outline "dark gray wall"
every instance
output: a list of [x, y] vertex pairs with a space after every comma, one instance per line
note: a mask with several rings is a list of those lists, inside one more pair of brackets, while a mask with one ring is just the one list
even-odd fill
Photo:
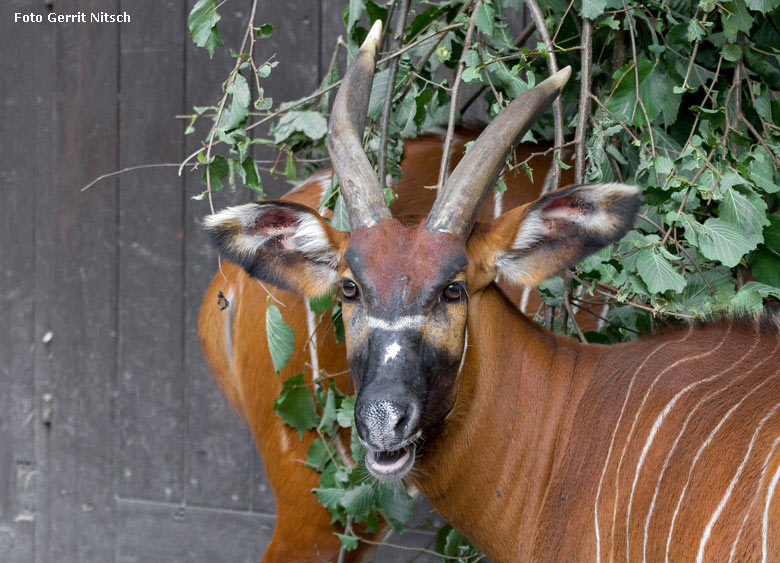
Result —
[[[98, 175], [139, 164], [178, 162], [195, 147], [203, 134], [183, 137], [183, 123], [173, 116], [215, 101], [232, 62], [221, 49], [212, 61], [186, 37], [186, 15], [194, 0], [4, 0], [0, 12], [0, 276], [0, 562], [88, 562], [257, 561], [271, 535], [274, 507], [250, 434], [224, 400], [205, 367], [194, 332], [200, 298], [217, 264], [197, 225], [208, 204], [190, 199], [203, 189], [196, 175], [177, 176], [175, 167], [143, 170], [107, 179], [83, 193], [79, 190]], [[342, 32], [341, 0], [261, 0], [257, 21], [275, 25], [273, 38], [258, 44], [265, 56], [276, 52], [279, 64], [265, 90], [279, 102], [313, 90], [329, 59], [336, 36]], [[14, 11], [46, 14], [49, 9], [59, 13], [129, 11], [133, 20], [126, 24], [14, 24]], [[251, 1], [229, 0], [222, 8], [221, 30], [227, 43], [236, 47]], [[386, 550], [377, 560], [406, 560], [419, 553]], [[280, 195], [288, 185], [264, 175], [268, 194]], [[428, 544], [433, 536], [421, 534], [394, 542]], [[219, 194], [216, 206], [226, 204], [230, 194]]]

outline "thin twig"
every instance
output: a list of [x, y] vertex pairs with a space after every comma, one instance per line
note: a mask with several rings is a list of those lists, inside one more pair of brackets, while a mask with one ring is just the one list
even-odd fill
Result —
[[448, 176], [449, 168], [450, 152], [454, 134], [455, 123], [457, 115], [457, 101], [461, 83], [461, 79], [465, 64], [466, 54], [470, 48], [475, 26], [475, 18], [480, 4], [483, 0], [477, 0], [471, 15], [468, 26], [463, 49], [454, 80], [450, 104], [450, 108], [447, 132], [445, 139], [437, 186], [438, 189], [442, 189]]
[[358, 538], [361, 542], [378, 546], [385, 546], [397, 549], [426, 553], [434, 555], [441, 559], [447, 560], [462, 561], [465, 559], [461, 556], [449, 556], [438, 553], [434, 551], [423, 548], [405, 546], [397, 544], [393, 544], [385, 542], [368, 540], [363, 538]]
[[749, 131], [755, 138], [764, 149], [773, 161], [776, 168], [780, 169], [780, 160], [770, 149], [767, 145], [762, 137], [759, 133], [744, 115], [745, 114], [740, 114], [740, 119], [746, 126]]
[[657, 155], [654, 140], [654, 136], [650, 120], [644, 103], [640, 94], [638, 61], [633, 20], [624, 0], [621, 1], [626, 12], [626, 21], [628, 22], [631, 42], [633, 60], [634, 64], [635, 86], [636, 97], [634, 106], [632, 111], [631, 120], [633, 122], [634, 117], [637, 105], [641, 108], [647, 127], [651, 145], [651, 153], [654, 159]]
[[[535, 24], [538, 33], [548, 52], [547, 64], [550, 75], [553, 75], [558, 72], [558, 66], [553, 44], [546, 26], [544, 15], [539, 7], [537, 0], [526, 0], [526, 6]], [[560, 146], [563, 144], [563, 128], [562, 105], [559, 95], [552, 103], [554, 123], [554, 146]], [[560, 151], [556, 151], [553, 160], [552, 178], [550, 184], [550, 189], [553, 190], [557, 189], [560, 183], [561, 169], [561, 156]]]
[[[389, 74], [382, 113], [380, 123], [380, 141], [378, 155], [378, 177], [381, 185], [385, 184], [386, 156], [388, 136], [389, 121], [392, 105], [395, 81], [399, 62], [399, 58], [394, 58], [390, 63], [389, 70]], [[402, 36], [406, 26], [406, 20], [410, 5], [409, 0], [401, 0], [401, 7], [398, 17], [398, 22], [394, 39], [394, 45], [397, 47], [401, 45]]]
[[575, 183], [580, 184], [584, 183], [585, 160], [585, 144], [587, 119], [590, 113], [592, 46], [592, 31], [593, 27], [592, 20], [586, 17], [583, 21], [582, 34], [581, 69], [581, 82], [575, 138]]
[[83, 187], [79, 190], [82, 192], [86, 191], [94, 185], [105, 179], [123, 174], [129, 172], [144, 169], [167, 167], [179, 167], [181, 163], [160, 163], [158, 164], [150, 164], [138, 165], [129, 167], [99, 176]]
[[[572, 310], [571, 301], [571, 279], [567, 277], [563, 297], [564, 306], [569, 318], [571, 321], [579, 338], [582, 343], [588, 343], [582, 331]], [[566, 330], [566, 326], [564, 323], [564, 331]]]

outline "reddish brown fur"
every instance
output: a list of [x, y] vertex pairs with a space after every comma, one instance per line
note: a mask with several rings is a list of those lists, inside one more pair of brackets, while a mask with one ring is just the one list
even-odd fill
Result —
[[[630, 423], [649, 389], [648, 400], [638, 419], [618, 478], [616, 452], [612, 452], [601, 491], [599, 511], [602, 561], [625, 560], [627, 504], [641, 452], [660, 413], [678, 392], [726, 368], [718, 380], [698, 385], [670, 408], [641, 468], [628, 529], [632, 559], [642, 560], [644, 522], [662, 465], [686, 416], [709, 391], [734, 385], [704, 407], [684, 434], [659, 493], [648, 537], [647, 561], [663, 561], [669, 523], [696, 451], [728, 410], [760, 384], [763, 389], [742, 405], [700, 459], [676, 523], [669, 561], [695, 561], [702, 532], [743, 458], [759, 419], [780, 403], [780, 340], [775, 322], [758, 330], [748, 322], [723, 322], [692, 330], [674, 331], [621, 346], [585, 346], [542, 329], [523, 317], [493, 285], [470, 300], [468, 328], [472, 338], [455, 407], [433, 449], [420, 459], [418, 485], [441, 514], [470, 537], [495, 561], [591, 561], [596, 559], [594, 503], [613, 428], [618, 427], [616, 442], [618, 455], [628, 437]], [[735, 562], [760, 560], [760, 519], [769, 478], [780, 465], [780, 450], [770, 456], [770, 444], [779, 436], [780, 408], [763, 427], [748, 466], [714, 528], [704, 551], [705, 561], [726, 561], [743, 517], [748, 523], [739, 542]], [[768, 539], [770, 560], [780, 560], [780, 499], [770, 503]], [[620, 426], [617, 420], [633, 374], [636, 378]], [[768, 476], [756, 496], [762, 460], [768, 459]], [[617, 480], [619, 488], [614, 532], [611, 526]], [[720, 343], [722, 348], [700, 359], [682, 359], [707, 353]], [[666, 372], [666, 377], [650, 391], [654, 378]], [[748, 514], [747, 509], [755, 495], [758, 499]], [[663, 371], [680, 359], [678, 366]]]
[[[319, 485], [319, 474], [300, 463], [317, 434], [305, 432], [303, 442], [299, 442], [297, 433], [284, 425], [273, 410], [272, 403], [280, 392], [282, 378], [302, 371], [310, 356], [305, 346], [307, 333], [304, 303], [299, 296], [273, 288], [273, 295], [285, 304], [281, 309], [284, 318], [296, 333], [295, 353], [280, 377], [274, 372], [267, 346], [263, 323], [266, 307], [266, 291], [238, 267], [225, 262], [221, 272], [216, 273], [204, 297], [199, 320], [199, 333], [205, 357], [231, 404], [247, 419], [263, 461], [269, 483], [274, 493], [278, 513], [275, 531], [263, 561], [306, 561], [335, 560], [339, 545], [328, 513], [309, 491]], [[425, 135], [413, 141], [406, 142], [402, 167], [404, 174], [396, 190], [399, 197], [391, 206], [394, 216], [424, 216], [432, 205], [437, 191], [422, 188], [436, 183], [441, 153], [441, 138], [437, 135]], [[503, 210], [537, 198], [551, 161], [550, 156], [539, 156], [529, 163], [535, 168], [533, 185], [520, 169], [507, 174], [506, 181], [509, 188], [503, 197]], [[348, 390], [349, 382], [344, 347], [336, 344], [329, 328], [323, 325], [317, 337], [320, 368], [327, 373], [343, 373], [332, 380], [341, 390]], [[309, 181], [287, 194], [284, 199], [317, 208], [322, 188], [316, 181]], [[235, 308], [231, 331], [235, 365], [231, 364], [224, 337], [226, 312], [220, 309], [218, 294], [228, 295], [232, 289], [231, 305]], [[463, 153], [464, 143], [475, 138], [478, 132], [460, 131], [455, 139], [453, 167]], [[348, 560], [359, 560], [373, 552], [373, 546], [362, 544], [357, 550], [349, 553]], [[519, 162], [545, 147], [519, 146], [515, 158]], [[491, 192], [480, 216], [481, 220], [490, 221], [493, 216], [493, 193]], [[595, 326], [593, 317], [581, 315], [580, 324]], [[573, 182], [571, 171], [564, 170], [562, 184]], [[519, 298], [521, 290], [505, 288], [516, 302]], [[290, 450], [281, 452], [280, 436], [285, 436]], [[536, 310], [538, 299], [533, 295], [529, 310]], [[308, 379], [312, 370], [305, 370]]]

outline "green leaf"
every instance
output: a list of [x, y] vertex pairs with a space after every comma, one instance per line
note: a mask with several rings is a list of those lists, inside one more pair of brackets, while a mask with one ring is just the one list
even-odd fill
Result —
[[353, 394], [345, 398], [337, 412], [337, 423], [343, 428], [347, 428], [352, 427], [354, 420], [354, 409], [356, 398]]
[[750, 15], [745, 5], [745, 0], [732, 0], [734, 1], [724, 3], [721, 13], [725, 35], [728, 40], [736, 37], [737, 32], [741, 31], [745, 33], [749, 32], [755, 20]]
[[637, 256], [636, 267], [640, 276], [652, 293], [661, 293], [668, 290], [672, 290], [679, 293], [685, 288], [686, 282], [684, 277], [680, 274], [676, 272], [671, 264], [662, 254], [660, 247], [657, 244], [650, 247], [640, 250]]
[[285, 174], [288, 180], [295, 180], [297, 176], [297, 173], [293, 156], [291, 151], [288, 151], [287, 154], [285, 168]]
[[[733, 267], [737, 265], [745, 254], [754, 249], [756, 244], [751, 242], [731, 224], [718, 218], [710, 217], [702, 224], [689, 219], [685, 235], [687, 240], [699, 248], [704, 256], [711, 260], [716, 260], [729, 267]], [[691, 233], [689, 228], [696, 232]]]
[[298, 430], [301, 440], [305, 430], [317, 427], [318, 420], [312, 392], [304, 382], [304, 374], [298, 374], [283, 381], [282, 390], [279, 396], [274, 402], [274, 409], [286, 424]]
[[746, 0], [747, 7], [753, 10], [759, 11], [765, 14], [774, 9], [780, 6], [780, 0]]
[[340, 506], [340, 502], [346, 490], [339, 488], [314, 488], [313, 492], [320, 503], [333, 513], [339, 510]]
[[233, 79], [228, 85], [227, 90], [231, 100], [229, 106], [224, 109], [219, 122], [218, 128], [224, 131], [230, 131], [236, 128], [245, 120], [248, 115], [251, 96], [248, 84], [243, 75], [236, 73]]
[[331, 221], [331, 225], [335, 228], [346, 233], [350, 231], [350, 226], [348, 213], [343, 196], [339, 194], [336, 200]]
[[780, 191], [780, 187], [774, 181], [774, 173], [775, 167], [768, 154], [763, 147], [758, 146], [754, 149], [753, 154], [754, 159], [749, 168], [749, 175], [751, 180], [759, 187], [768, 193], [776, 193]]
[[273, 25], [269, 24], [264, 24], [260, 26], [255, 28], [257, 37], [263, 39], [261, 38], [266, 38], [270, 37], [273, 31]]
[[348, 9], [348, 17], [346, 23], [347, 34], [351, 35], [354, 25], [360, 20], [365, 9], [365, 2], [362, 0], [349, 0]]
[[217, 11], [218, 4], [217, 0], [197, 0], [190, 13], [187, 21], [189, 32], [197, 46], [205, 48], [212, 58], [217, 45], [224, 45], [216, 26], [221, 17]]
[[769, 215], [767, 218], [770, 224], [763, 230], [764, 243], [767, 248], [780, 254], [780, 216], [774, 215]]
[[494, 26], [495, 12], [492, 4], [486, 1], [483, 1], [478, 4], [474, 17], [474, 21], [477, 28], [480, 32], [488, 36], [492, 36], [494, 31]]
[[347, 514], [354, 516], [357, 521], [365, 519], [368, 515], [371, 507], [373, 496], [373, 485], [370, 483], [365, 483], [345, 492], [341, 499], [340, 504], [346, 510]]
[[280, 118], [273, 128], [274, 141], [278, 146], [287, 141], [293, 134], [298, 132], [302, 133], [309, 139], [313, 141], [317, 141], [324, 138], [327, 132], [327, 120], [321, 113], [309, 110], [303, 111], [290, 111]]
[[356, 549], [358, 546], [359, 537], [333, 532], [340, 540], [343, 547], [346, 551], [350, 551]]
[[413, 499], [403, 487], [391, 485], [382, 485], [377, 489], [375, 500], [377, 508], [385, 519], [390, 523], [393, 528], [397, 533], [401, 533], [405, 525], [411, 517], [413, 509]]
[[742, 288], [731, 300], [729, 304], [730, 311], [739, 314], [752, 314], [761, 312], [763, 309], [763, 300], [761, 295], [757, 290]]
[[606, 106], [621, 121], [629, 122], [636, 126], [645, 126], [645, 120], [641, 107], [637, 104], [636, 73], [639, 77], [639, 95], [644, 103], [648, 119], [652, 122], [657, 116], [662, 115], [664, 124], [669, 126], [675, 122], [682, 97], [678, 94], [673, 93], [674, 82], [669, 74], [665, 73], [659, 63], [654, 64], [645, 58], [639, 58], [635, 69], [632, 64], [628, 64], [616, 73], [615, 82], [619, 84], [607, 101]]
[[310, 309], [314, 314], [318, 315], [323, 313], [329, 309], [333, 303], [333, 291], [329, 291], [318, 297], [314, 298], [310, 298], [308, 301]]
[[268, 304], [266, 312], [266, 332], [268, 345], [275, 371], [279, 373], [283, 367], [287, 364], [294, 350], [294, 342], [295, 334], [291, 327], [285, 322], [279, 309], [275, 304]]
[[318, 427], [321, 431], [332, 432], [332, 426], [336, 419], [335, 395], [332, 388], [329, 388], [327, 392], [325, 406], [324, 405], [322, 416]]
[[265, 199], [265, 194], [262, 189], [260, 178], [254, 160], [251, 156], [247, 156], [242, 163], [241, 167], [242, 175], [242, 180], [245, 186], [256, 192], [261, 199]]
[[583, 18], [595, 19], [604, 13], [607, 4], [607, 0], [583, 0], [582, 3], [580, 13]]
[[307, 456], [306, 465], [319, 472], [322, 472], [325, 466], [330, 459], [324, 442], [322, 438], [318, 438], [312, 442], [307, 451]]
[[755, 280], [764, 284], [780, 288], [780, 255], [763, 247], [751, 254], [749, 261], [752, 269], [752, 274]]
[[733, 43], [725, 44], [721, 52], [725, 60], [732, 62], [736, 61], [740, 59], [742, 55], [742, 51], [739, 45]]
[[221, 190], [223, 187], [222, 181], [227, 177], [230, 171], [230, 167], [227, 161], [224, 157], [217, 155], [212, 158], [212, 162], [204, 169], [203, 179], [204, 183], [207, 183], [207, 175], [211, 185], [211, 189], [215, 191]]
[[756, 244], [763, 242], [762, 230], [769, 222], [766, 216], [767, 207], [765, 201], [748, 188], [730, 188], [725, 191], [719, 209], [720, 218], [730, 223], [748, 240]]

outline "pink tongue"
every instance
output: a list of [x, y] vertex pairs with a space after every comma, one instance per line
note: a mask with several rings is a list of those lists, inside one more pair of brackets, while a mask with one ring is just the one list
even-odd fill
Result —
[[388, 463], [379, 462], [376, 457], [376, 453], [369, 453], [369, 459], [374, 470], [378, 472], [387, 474], [392, 473], [402, 468], [409, 456], [409, 448], [404, 448], [402, 454], [396, 459]]

